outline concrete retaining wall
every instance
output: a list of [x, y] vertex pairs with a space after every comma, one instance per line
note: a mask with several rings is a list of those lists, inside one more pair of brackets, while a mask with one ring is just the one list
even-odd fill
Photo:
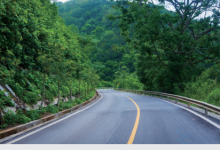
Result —
[[99, 97], [99, 94], [96, 90], [96, 93], [90, 100], [86, 101], [83, 103], [66, 110], [64, 110], [58, 113], [51, 115], [45, 117], [38, 120], [33, 121], [26, 124], [21, 125], [5, 130], [0, 132], [0, 139], [2, 139], [11, 135], [18, 133], [22, 131], [24, 131], [30, 128], [32, 128], [39, 125], [47, 122], [60, 117], [66, 114], [76, 110], [90, 103], [95, 100]]

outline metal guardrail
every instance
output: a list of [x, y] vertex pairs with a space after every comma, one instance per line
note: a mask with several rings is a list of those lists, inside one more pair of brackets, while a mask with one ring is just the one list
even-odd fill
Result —
[[218, 114], [220, 114], [220, 107], [215, 106], [204, 102], [200, 101], [185, 97], [171, 94], [159, 92], [147, 91], [132, 90], [128, 89], [115, 89], [117, 90], [130, 92], [140, 94], [147, 94], [155, 96], [158, 96], [162, 98], [163, 97], [167, 97], [167, 99], [171, 98], [175, 99], [175, 103], [177, 103], [177, 100], [184, 101], [184, 102], [188, 102], [188, 108], [190, 108], [190, 104], [193, 104], [205, 109], [205, 115], [208, 116], [208, 110], [214, 112]]

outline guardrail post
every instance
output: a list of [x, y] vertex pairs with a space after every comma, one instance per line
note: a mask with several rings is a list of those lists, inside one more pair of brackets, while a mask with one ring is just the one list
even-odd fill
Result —
[[175, 103], [177, 104], [177, 99], [175, 99]]
[[208, 116], [208, 111], [209, 110], [205, 109], [205, 116]]
[[190, 103], [188, 101], [188, 108], [190, 108]]
[[169, 97], [167, 97], [167, 100], [169, 100]]

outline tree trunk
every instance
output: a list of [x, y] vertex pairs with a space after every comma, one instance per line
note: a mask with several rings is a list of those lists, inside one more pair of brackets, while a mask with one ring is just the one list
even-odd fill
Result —
[[86, 96], [86, 85], [84, 80], [85, 93], [85, 98]]
[[70, 91], [70, 101], [72, 101], [72, 94], [71, 87], [71, 83], [70, 85], [70, 89], [69, 87]]
[[89, 92], [89, 85], [87, 81], [87, 95]]
[[3, 120], [2, 116], [3, 116], [1, 111], [1, 107], [0, 109], [0, 125], [3, 125]]
[[57, 105], [59, 106], [60, 95], [59, 86], [59, 80], [58, 83], [58, 100]]
[[79, 99], [80, 97], [80, 79], [79, 81]]
[[46, 72], [44, 72], [44, 76], [43, 87], [43, 100], [42, 100], [40, 109], [42, 109], [42, 106], [45, 99], [45, 80]]

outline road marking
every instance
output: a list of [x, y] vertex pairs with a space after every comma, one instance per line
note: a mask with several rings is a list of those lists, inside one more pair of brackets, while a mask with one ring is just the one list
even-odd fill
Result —
[[138, 106], [135, 102], [135, 101], [131, 99], [131, 98], [127, 96], [127, 98], [129, 98], [135, 105], [137, 109], [137, 115], [135, 123], [131, 134], [129, 140], [127, 144], [132, 144], [134, 140], [138, 126], [139, 122], [140, 114], [140, 110]]
[[103, 97], [103, 95], [99, 92], [101, 96], [100, 99], [91, 105], [79, 111], [65, 117], [54, 122], [39, 129], [23, 136], [7, 143], [5, 144], [11, 144], [16, 142], [27, 137], [40, 131], [55, 124], [64, 120], [76, 114], [78, 114], [78, 113], [83, 111], [89, 108], [99, 102]]
[[220, 129], [220, 125], [217, 124], [212, 121], [197, 113], [189, 109], [178, 105], [167, 101], [162, 99], [160, 99], [168, 103], [175, 105], [188, 111], [199, 117], [208, 122], [219, 129]]

